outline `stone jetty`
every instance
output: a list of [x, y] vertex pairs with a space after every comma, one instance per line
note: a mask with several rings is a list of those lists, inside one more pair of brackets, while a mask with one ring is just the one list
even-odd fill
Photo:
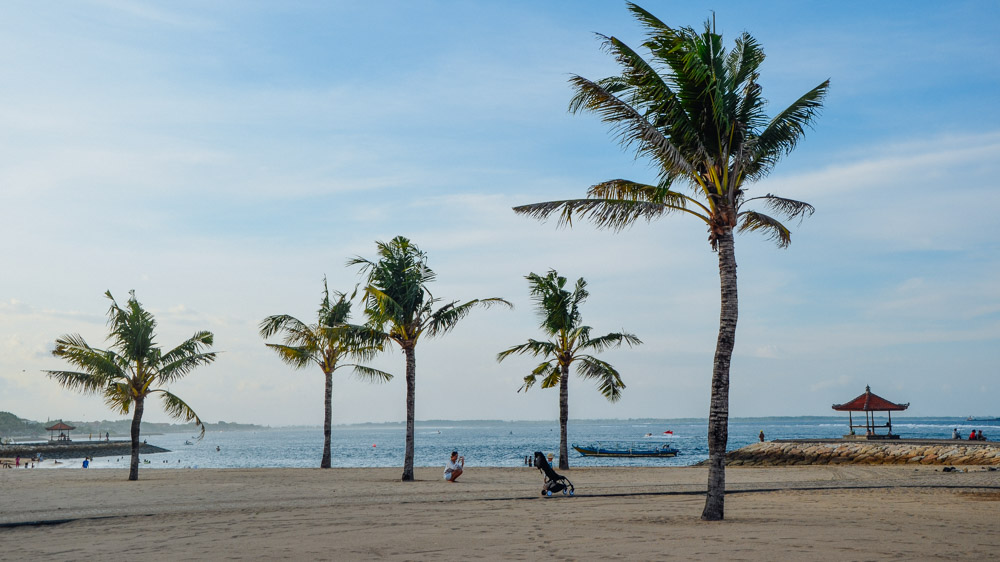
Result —
[[[11, 458], [18, 456], [25, 458], [33, 457], [37, 454], [41, 454], [45, 459], [82, 458], [85, 457], [124, 456], [131, 455], [131, 441], [121, 441], [97, 442], [99, 441], [71, 442], [60, 441], [48, 443], [28, 443], [0, 446], [0, 457]], [[170, 452], [166, 449], [145, 443], [140, 445], [140, 454], [146, 454]]]
[[770, 466], [848, 464], [993, 465], [1000, 465], [1000, 442], [989, 442], [950, 440], [929, 440], [909, 439], [869, 441], [846, 439], [825, 440], [777, 440], [752, 444], [727, 453], [727, 466]]

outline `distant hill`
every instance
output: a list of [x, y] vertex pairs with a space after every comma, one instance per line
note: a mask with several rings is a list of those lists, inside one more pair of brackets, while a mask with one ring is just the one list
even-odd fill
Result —
[[[46, 427], [60, 420], [41, 422], [23, 419], [9, 412], [0, 411], [0, 437], [6, 438], [26, 438], [47, 436]], [[118, 436], [129, 435], [131, 430], [131, 419], [122, 419], [120, 420], [84, 421], [62, 420], [67, 424], [77, 428], [71, 432], [75, 438], [79, 439], [81, 435], [98, 434], [102, 435], [108, 433]], [[185, 424], [142, 422], [140, 430], [142, 434], [182, 432], [195, 432], [199, 431], [193, 423]], [[245, 424], [220, 421], [216, 423], [205, 423], [206, 431], [229, 431], [270, 429], [268, 427], [251, 424]]]

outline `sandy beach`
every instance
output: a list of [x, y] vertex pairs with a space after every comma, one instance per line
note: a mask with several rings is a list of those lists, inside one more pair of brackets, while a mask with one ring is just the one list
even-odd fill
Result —
[[541, 475], [533, 468], [470, 468], [458, 483], [445, 483], [438, 468], [417, 468], [417, 482], [399, 483], [399, 469], [361, 469], [141, 470], [139, 482], [127, 482], [124, 470], [0, 470], [0, 559], [92, 560], [265, 559], [569, 559], [877, 560], [992, 559], [1000, 548], [1000, 472], [969, 466], [967, 472], [945, 473], [940, 466], [802, 466], [781, 468], [730, 468], [725, 522], [700, 522], [706, 476], [704, 468], [589, 468], [566, 471], [578, 490], [576, 497], [541, 498]]

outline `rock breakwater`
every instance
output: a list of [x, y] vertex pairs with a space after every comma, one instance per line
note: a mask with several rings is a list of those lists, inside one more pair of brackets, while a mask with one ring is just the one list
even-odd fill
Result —
[[774, 466], [840, 464], [911, 464], [934, 465], [1000, 465], [1000, 443], [993, 442], [939, 441], [913, 440], [883, 441], [866, 441], [844, 440], [822, 441], [796, 440], [792, 441], [775, 441], [751, 444], [727, 454], [727, 466]]
[[[28, 443], [4, 446], [0, 447], [0, 457], [16, 457], [29, 458], [39, 454], [48, 459], [80, 458], [87, 457], [118, 456], [131, 455], [131, 441], [113, 441], [111, 442], [81, 442], [59, 443]], [[166, 449], [145, 443], [140, 446], [140, 454], [146, 454], [170, 452]]]

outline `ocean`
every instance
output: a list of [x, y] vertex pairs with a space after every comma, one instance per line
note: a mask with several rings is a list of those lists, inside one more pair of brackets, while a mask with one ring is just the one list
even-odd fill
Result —
[[[322, 427], [293, 427], [246, 431], [208, 432], [201, 441], [187, 433], [170, 433], [143, 436], [149, 443], [170, 450], [165, 453], [142, 455], [141, 469], [211, 468], [318, 467], [321, 459], [323, 436]], [[554, 421], [441, 421], [437, 422], [417, 422], [415, 434], [415, 465], [419, 467], [442, 467], [453, 449], [465, 456], [467, 467], [523, 467], [524, 457], [536, 451], [558, 453], [559, 437], [558, 423]], [[568, 431], [569, 444], [599, 441], [648, 441], [666, 442], [681, 451], [676, 457], [645, 459], [584, 457], [570, 449], [570, 466], [690, 466], [707, 458], [707, 419], [644, 420], [569, 420]], [[351, 426], [334, 426], [332, 441], [332, 464], [336, 467], [402, 467], [405, 431], [402, 424], [367, 424]], [[728, 449], [733, 450], [757, 441], [762, 429], [767, 439], [820, 438], [840, 437], [847, 432], [847, 417], [781, 417], [777, 418], [735, 418], [730, 420]], [[968, 421], [964, 418], [938, 417], [930, 418], [894, 417], [893, 432], [905, 438], [949, 438], [956, 427], [964, 437], [973, 429], [981, 429], [991, 441], [1000, 437], [1000, 422]], [[126, 468], [130, 459], [126, 457], [95, 457], [91, 468]], [[80, 468], [83, 459], [66, 459], [59, 468]]]

